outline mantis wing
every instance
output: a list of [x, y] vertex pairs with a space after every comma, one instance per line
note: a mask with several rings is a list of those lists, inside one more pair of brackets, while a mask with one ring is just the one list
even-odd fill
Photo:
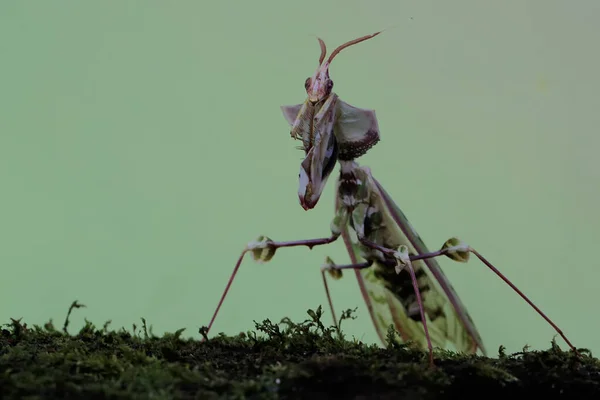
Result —
[[[470, 316], [435, 259], [413, 261], [413, 266], [417, 274], [420, 287], [428, 289], [422, 293], [432, 342], [434, 346], [445, 348], [449, 342], [457, 351], [475, 353], [479, 348], [485, 355], [485, 349], [480, 336]], [[403, 304], [400, 294], [407, 293], [402, 291], [400, 287], [394, 290], [398, 284], [394, 274], [388, 277], [376, 276], [373, 269], [379, 267], [375, 265], [370, 268], [355, 271], [360, 289], [380, 339], [385, 343], [386, 332], [388, 325], [394, 325], [404, 341], [410, 340], [425, 346], [423, 325], [419, 320], [409, 317], [409, 312]], [[411, 254], [421, 254], [429, 252], [423, 241], [414, 230], [403, 213], [375, 178], [368, 172], [369, 185], [378, 200], [376, 205], [384, 214], [387, 226], [395, 237], [395, 241], [407, 246]], [[357, 263], [361, 262], [359, 247], [351, 240], [347, 226], [342, 235], [352, 262]]]

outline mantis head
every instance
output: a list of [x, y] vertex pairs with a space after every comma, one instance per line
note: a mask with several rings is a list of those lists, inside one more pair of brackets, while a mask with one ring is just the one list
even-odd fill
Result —
[[334, 57], [344, 49], [348, 47], [374, 37], [382, 32], [378, 32], [371, 35], [367, 35], [347, 42], [337, 47], [330, 55], [328, 59], [324, 63], [327, 51], [326, 46], [323, 40], [318, 38], [321, 50], [319, 61], [319, 66], [313, 75], [305, 80], [305, 87], [310, 103], [315, 104], [321, 102], [329, 96], [333, 87], [333, 82], [329, 75], [329, 67]]
[[[333, 82], [329, 75], [329, 67], [335, 56], [347, 47], [377, 36], [381, 31], [371, 35], [367, 35], [347, 42], [337, 47], [325, 62], [327, 50], [324, 41], [318, 38], [321, 50], [318, 67], [313, 76], [306, 79], [305, 86], [308, 96], [308, 100], [318, 111], [317, 115], [324, 112], [322, 119], [331, 118], [329, 124], [316, 120], [304, 122], [309, 124], [310, 128], [305, 128], [302, 135], [298, 134], [303, 140], [306, 157], [301, 164], [299, 178], [299, 189], [298, 194], [301, 206], [306, 210], [314, 208], [318, 202], [329, 176], [338, 160], [340, 145], [335, 135], [345, 133], [337, 118], [338, 108], [335, 101], [335, 97], [331, 97]], [[362, 124], [362, 120], [346, 112], [346, 116], [353, 120], [353, 125], [357, 126]], [[288, 116], [290, 122], [294, 114], [295, 108]], [[334, 135], [334, 129], [340, 131]]]

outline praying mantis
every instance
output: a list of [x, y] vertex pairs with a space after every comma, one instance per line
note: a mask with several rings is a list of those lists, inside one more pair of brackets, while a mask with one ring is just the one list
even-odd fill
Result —
[[402, 341], [409, 341], [428, 351], [429, 365], [434, 366], [433, 348], [452, 346], [459, 352], [487, 354], [482, 339], [473, 321], [437, 261], [438, 257], [444, 256], [458, 262], [466, 263], [472, 254], [505, 282], [556, 330], [573, 351], [578, 352], [562, 331], [531, 300], [475, 249], [455, 237], [448, 239], [438, 251], [430, 251], [399, 208], [368, 168], [357, 164], [356, 159], [368, 152], [381, 139], [375, 110], [358, 108], [344, 102], [332, 91], [333, 83], [329, 75], [329, 68], [332, 61], [343, 49], [372, 38], [382, 33], [378, 32], [345, 43], [337, 47], [325, 62], [327, 51], [324, 41], [318, 38], [321, 51], [318, 69], [304, 82], [308, 98], [301, 104], [280, 107], [290, 127], [290, 134], [293, 139], [301, 141], [305, 157], [300, 166], [298, 195], [300, 204], [307, 211], [316, 206], [328, 179], [336, 164], [340, 164], [340, 174], [336, 182], [335, 215], [330, 225], [331, 235], [323, 238], [276, 242], [263, 235], [247, 245], [238, 259], [233, 271], [205, 333], [210, 330], [246, 254], [250, 252], [256, 262], [270, 261], [278, 248], [303, 246], [312, 247], [330, 244], [342, 237], [351, 261], [348, 265], [336, 265], [329, 257], [321, 268], [322, 277], [334, 321], [337, 325], [326, 277], [327, 273], [334, 278], [341, 278], [343, 270], [353, 269], [373, 323], [380, 338], [385, 343], [386, 329], [392, 324], [399, 333]]

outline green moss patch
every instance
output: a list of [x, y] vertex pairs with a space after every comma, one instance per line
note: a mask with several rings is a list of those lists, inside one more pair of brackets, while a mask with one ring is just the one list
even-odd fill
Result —
[[[30, 327], [18, 320], [12, 320], [0, 330], [0, 397], [4, 399], [194, 399], [238, 398], [267, 399], [305, 398], [316, 399], [334, 398], [357, 399], [423, 399], [462, 398], [470, 391], [479, 398], [520, 394], [544, 398], [600, 398], [600, 362], [583, 348], [578, 355], [571, 351], [563, 351], [553, 342], [547, 351], [524, 351], [507, 356], [501, 347], [497, 358], [464, 355], [441, 350], [436, 352], [436, 368], [429, 368], [426, 353], [396, 342], [394, 330], [389, 331], [387, 349], [348, 339], [321, 321], [321, 307], [308, 311], [308, 319], [299, 323], [285, 318], [276, 324], [268, 320], [255, 324], [254, 330], [235, 336], [220, 335], [203, 341], [182, 338], [183, 329], [158, 337], [152, 334], [144, 322], [131, 330], [110, 330], [108, 323], [98, 329], [89, 320], [77, 334], [68, 334], [68, 316], [62, 330], [56, 330], [52, 323]], [[341, 319], [352, 318], [352, 310], [347, 310]], [[74, 302], [68, 313], [82, 305]]]

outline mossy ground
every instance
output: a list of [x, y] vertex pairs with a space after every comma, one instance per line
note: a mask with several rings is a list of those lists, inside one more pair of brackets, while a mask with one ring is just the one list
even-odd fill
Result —
[[[436, 369], [429, 368], [425, 354], [393, 341], [385, 348], [339, 337], [334, 328], [322, 325], [320, 308], [315, 311], [309, 310], [309, 320], [297, 323], [284, 318], [278, 325], [267, 320], [256, 324], [254, 331], [232, 337], [221, 335], [203, 342], [181, 337], [182, 330], [158, 338], [148, 331], [144, 320], [141, 328], [133, 327], [132, 332], [108, 330], [108, 323], [99, 329], [89, 322], [75, 335], [67, 334], [68, 316], [61, 332], [51, 324], [31, 327], [14, 319], [0, 331], [0, 399], [58, 398], [63, 399], [147, 399], [277, 398], [430, 399], [463, 397], [468, 392], [481, 396], [535, 395], [541, 398], [600, 398], [600, 362], [583, 349], [579, 357], [570, 351], [563, 351], [553, 343], [546, 351], [526, 351], [506, 356], [501, 350], [497, 358], [468, 356], [442, 351], [436, 353]], [[79, 306], [75, 301], [69, 311]], [[348, 310], [343, 318], [352, 317]]]

